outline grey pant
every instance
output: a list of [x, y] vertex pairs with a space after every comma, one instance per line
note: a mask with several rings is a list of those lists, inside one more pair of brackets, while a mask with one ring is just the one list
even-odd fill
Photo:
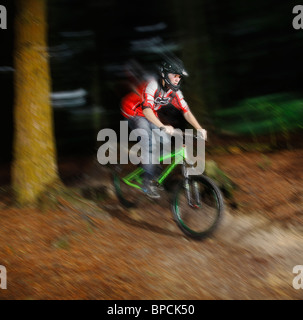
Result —
[[[148, 183], [150, 180], [154, 179], [157, 174], [157, 168], [160, 166], [156, 164], [160, 153], [156, 150], [160, 143], [162, 146], [169, 145], [170, 147], [171, 142], [170, 138], [165, 134], [160, 136], [156, 134], [156, 132], [151, 130], [160, 129], [144, 117], [136, 116], [128, 119], [129, 126], [131, 130], [139, 129], [143, 129], [146, 134], [148, 135], [148, 139], [139, 139], [139, 143], [141, 148], [142, 153], [148, 156], [148, 163], [142, 164], [142, 168], [145, 170], [144, 183]], [[161, 153], [164, 151], [161, 149]]]

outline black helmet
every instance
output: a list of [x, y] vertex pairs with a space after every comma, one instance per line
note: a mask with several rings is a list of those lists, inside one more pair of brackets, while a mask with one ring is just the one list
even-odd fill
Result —
[[176, 58], [172, 59], [168, 59], [164, 61], [162, 61], [160, 68], [160, 74], [169, 88], [175, 91], [179, 90], [181, 80], [178, 85], [173, 85], [170, 81], [168, 77], [168, 73], [177, 74], [178, 74], [183, 77], [184, 76], [188, 76], [188, 73], [185, 71], [183, 63], [180, 59]]

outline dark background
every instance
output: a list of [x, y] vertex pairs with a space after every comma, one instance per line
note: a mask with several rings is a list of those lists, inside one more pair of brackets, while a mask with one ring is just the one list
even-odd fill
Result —
[[[223, 1], [211, 0], [161, 1], [69, 0], [48, 0], [48, 15], [49, 31], [48, 35], [53, 95], [61, 92], [69, 93], [68, 97], [51, 99], [53, 103], [58, 155], [96, 153], [96, 133], [105, 126], [118, 129], [120, 117], [119, 104], [121, 99], [137, 81], [147, 73], [154, 72], [156, 64], [168, 53], [173, 53], [183, 59], [190, 77], [184, 81], [182, 90], [193, 112], [206, 128], [217, 133], [226, 128], [238, 134], [237, 127], [243, 119], [234, 113], [229, 117], [220, 111], [230, 110], [246, 99], [258, 99], [269, 105], [273, 101], [266, 97], [273, 95], [284, 113], [290, 101], [298, 103], [291, 110], [296, 130], [302, 128], [300, 108], [301, 104], [303, 64], [302, 60], [303, 30], [294, 30], [292, 26], [294, 2], [289, 1], [257, 0], [244, 2], [239, 0]], [[14, 1], [0, 1], [8, 10], [8, 30], [0, 30], [1, 51], [0, 58], [1, 116], [0, 121], [1, 147], [1, 162], [10, 161], [13, 132], [13, 120], [12, 116], [14, 92], [13, 82]], [[255, 113], [252, 105], [247, 116], [255, 123], [272, 116], [261, 112], [256, 119], [252, 118]], [[171, 109], [163, 111], [178, 117]], [[264, 134], [259, 125], [256, 134]]]

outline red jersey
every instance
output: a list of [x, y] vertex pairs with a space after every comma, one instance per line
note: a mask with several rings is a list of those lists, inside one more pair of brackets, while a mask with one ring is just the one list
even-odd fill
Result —
[[156, 116], [158, 117], [157, 111], [159, 111], [162, 107], [166, 105], [171, 104], [178, 109], [185, 113], [189, 111], [189, 107], [184, 99], [182, 92], [180, 90], [176, 91], [176, 92], [170, 89], [166, 92], [156, 79], [151, 79], [151, 80], [141, 85], [137, 88], [135, 92], [131, 92], [122, 99], [121, 105], [121, 109], [122, 115], [126, 118], [130, 118], [135, 116], [139, 116], [144, 117], [143, 110], [146, 108], [151, 108]]

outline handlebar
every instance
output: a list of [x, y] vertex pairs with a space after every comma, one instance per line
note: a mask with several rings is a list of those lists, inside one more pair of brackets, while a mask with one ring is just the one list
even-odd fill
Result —
[[[173, 134], [170, 135], [174, 135], [181, 136], [184, 137], [182, 138], [189, 137], [196, 139], [196, 140], [201, 139], [205, 140], [202, 136], [200, 137], [196, 134], [192, 134], [185, 132], [180, 129], [176, 128], [178, 129], [174, 129]], [[167, 133], [165, 127], [160, 127], [160, 130], [163, 131], [168, 134], [170, 133]]]

